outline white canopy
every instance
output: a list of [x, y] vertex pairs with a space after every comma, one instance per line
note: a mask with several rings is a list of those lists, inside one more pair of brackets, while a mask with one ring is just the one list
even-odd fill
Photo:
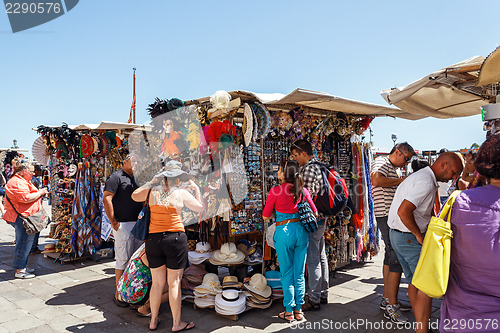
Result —
[[383, 90], [381, 92], [382, 97], [390, 104], [396, 105], [402, 110], [408, 113], [418, 115], [422, 118], [429, 116], [440, 118], [445, 118], [464, 117], [479, 114], [481, 106], [488, 103], [488, 96], [484, 93], [483, 88], [475, 86], [481, 66], [485, 59], [479, 55], [453, 65], [434, 72], [418, 80], [403, 87]]
[[[408, 119], [419, 119], [419, 117], [402, 111], [396, 108], [352, 100], [331, 95], [327, 93], [318, 92], [302, 89], [297, 89], [287, 95], [276, 93], [256, 93], [238, 90], [229, 92], [233, 99], [240, 98], [242, 103], [257, 100], [264, 104], [271, 109], [291, 109], [301, 106], [311, 109], [321, 114], [327, 114], [341, 112], [348, 114], [372, 116], [390, 116]], [[204, 103], [210, 101], [210, 96], [192, 100], [186, 102], [187, 105], [195, 103]]]
[[271, 108], [278, 108], [287, 105], [290, 107], [303, 106], [307, 108], [313, 109], [321, 113], [330, 113], [341, 112], [346, 114], [350, 114], [368, 116], [390, 116], [413, 120], [418, 119], [420, 117], [401, 111], [400, 109], [348, 99], [321, 92], [316, 92], [303, 89], [297, 89], [277, 101], [271, 101], [264, 104]]

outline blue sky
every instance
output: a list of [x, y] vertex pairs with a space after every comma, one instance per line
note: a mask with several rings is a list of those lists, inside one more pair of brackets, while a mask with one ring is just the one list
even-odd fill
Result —
[[[0, 110], [2, 117], [0, 147], [10, 147], [16, 138], [20, 147], [29, 149], [38, 135], [30, 129], [41, 124], [48, 125], [98, 123], [103, 120], [127, 121], [132, 98], [132, 68], [137, 67], [137, 120], [141, 123], [148, 121], [147, 106], [156, 97], [190, 99], [208, 96], [218, 90], [245, 90], [268, 93], [288, 93], [298, 88], [325, 92], [342, 97], [383, 105], [387, 105], [380, 95], [382, 89], [405, 85], [438, 69], [477, 55], [487, 56], [498, 44], [500, 2], [496, 0], [482, 1], [312, 1], [239, 1], [81, 0], [73, 10], [50, 22], [23, 32], [12, 34], [6, 13], [0, 13], [1, 60], [0, 73]], [[430, 118], [418, 121], [378, 118], [372, 122], [374, 146], [392, 147], [391, 133], [396, 133], [399, 141], [407, 141], [417, 149], [463, 148], [485, 140], [480, 116], [445, 120]]]

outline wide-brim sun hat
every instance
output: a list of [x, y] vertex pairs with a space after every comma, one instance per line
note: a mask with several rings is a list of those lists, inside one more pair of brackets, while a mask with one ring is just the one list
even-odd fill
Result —
[[219, 250], [216, 250], [213, 254], [212, 258], [217, 262], [225, 263], [229, 264], [234, 263], [241, 262], [245, 257], [244, 253], [237, 249], [236, 245], [233, 243], [224, 243]]
[[248, 290], [255, 294], [259, 295], [265, 298], [269, 298], [272, 294], [272, 289], [267, 284], [267, 279], [262, 274], [258, 273], [252, 276], [249, 282], [244, 284], [244, 287]]
[[178, 161], [174, 160], [171, 160], [166, 163], [163, 169], [164, 170], [160, 172], [154, 177], [161, 177], [161, 176], [169, 178], [174, 178], [178, 177], [182, 175], [190, 175], [183, 170], [182, 169], [182, 163]]
[[252, 140], [253, 134], [254, 125], [253, 122], [254, 122], [253, 117], [253, 113], [250, 107], [247, 103], [245, 103], [244, 108], [244, 117], [243, 124], [242, 128], [243, 132], [245, 146], [248, 146]]
[[220, 314], [220, 311], [225, 312], [228, 314], [239, 314], [245, 310], [246, 296], [242, 293], [235, 290], [224, 290], [222, 293], [217, 295], [215, 299], [215, 305], [216, 309]]
[[195, 305], [199, 308], [213, 308], [215, 305], [215, 300], [206, 299], [200, 298], [195, 298], [194, 301]]

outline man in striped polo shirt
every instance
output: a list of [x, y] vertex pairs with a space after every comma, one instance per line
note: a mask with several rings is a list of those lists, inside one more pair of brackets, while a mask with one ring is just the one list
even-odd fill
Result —
[[399, 304], [397, 296], [401, 277], [402, 268], [394, 251], [391, 245], [389, 237], [389, 229], [387, 223], [390, 207], [394, 197], [397, 187], [404, 179], [398, 173], [398, 168], [402, 167], [409, 163], [411, 159], [415, 154], [414, 150], [407, 142], [396, 144], [391, 151], [388, 156], [381, 156], [375, 159], [372, 164], [371, 171], [372, 192], [374, 203], [375, 217], [385, 245], [385, 252], [383, 269], [384, 291], [384, 296], [380, 304], [380, 308], [384, 310], [384, 316], [394, 322], [407, 322], [407, 318], [400, 311], [409, 311], [411, 307]]

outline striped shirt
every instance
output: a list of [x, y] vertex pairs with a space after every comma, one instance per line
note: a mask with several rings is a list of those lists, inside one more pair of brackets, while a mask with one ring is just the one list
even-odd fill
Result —
[[[397, 186], [388, 187], [372, 186], [372, 194], [374, 203], [375, 217], [384, 217], [389, 215], [389, 210], [395, 194]], [[377, 172], [388, 178], [400, 178], [397, 172], [396, 167], [392, 164], [387, 156], [382, 156], [377, 158], [372, 162], [371, 171], [372, 173]]]

